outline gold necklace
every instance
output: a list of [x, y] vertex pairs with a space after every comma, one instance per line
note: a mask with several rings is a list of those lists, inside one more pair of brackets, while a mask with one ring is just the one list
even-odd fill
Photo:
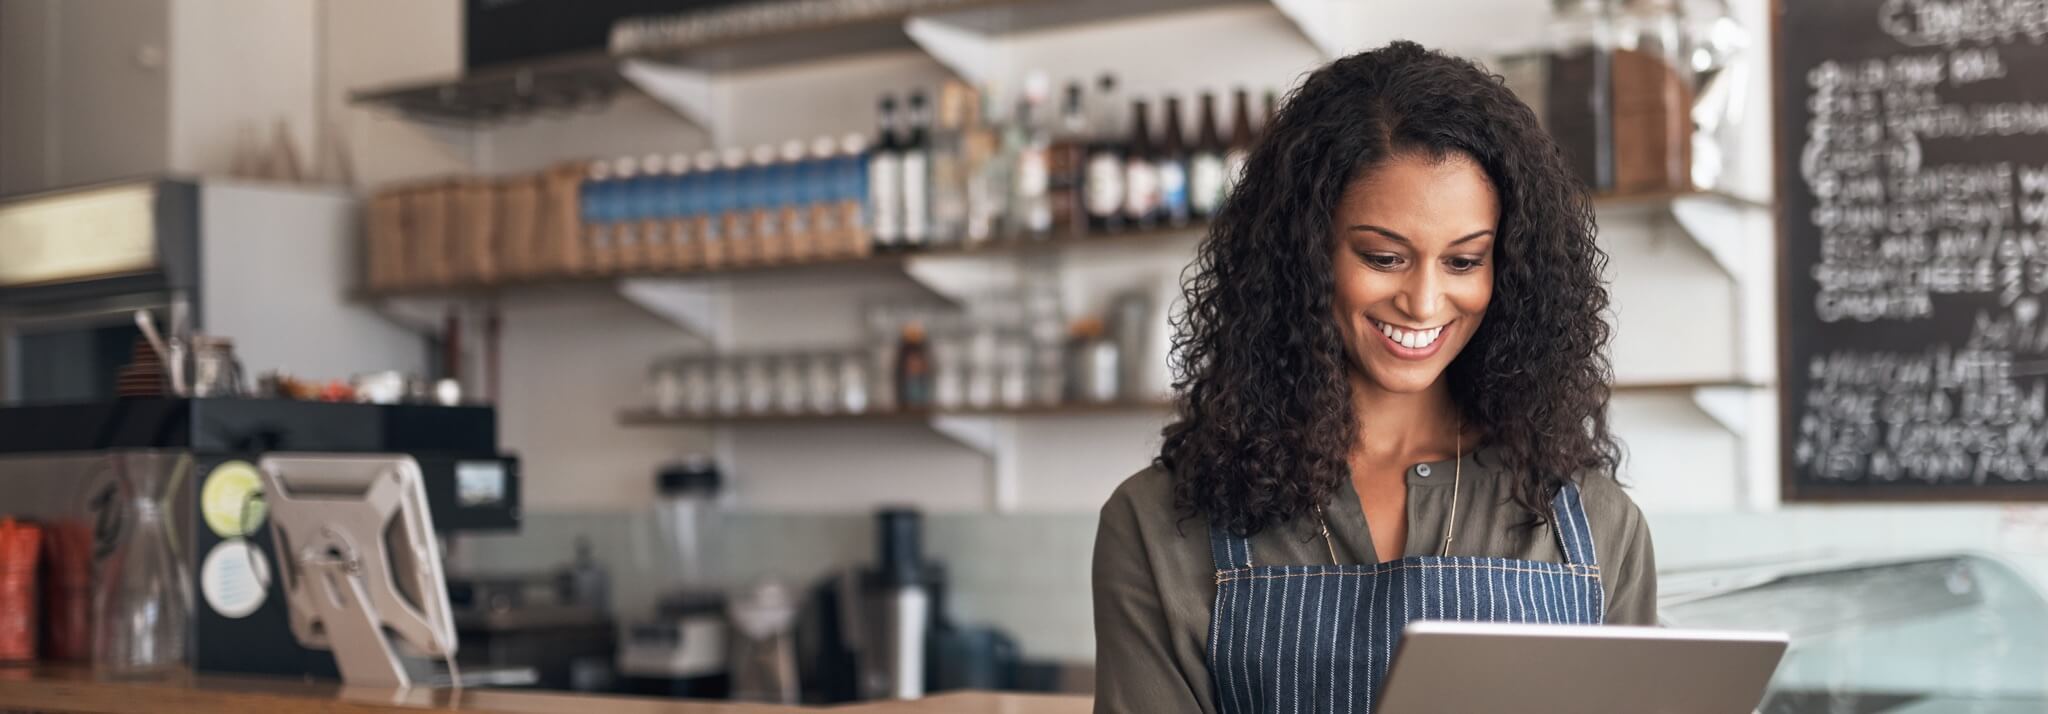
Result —
[[1448, 557], [1451, 544], [1454, 538], [1459, 493], [1461, 481], [1462, 453], [1462, 422], [1458, 426], [1458, 433], [1454, 438], [1455, 450], [1453, 496], [1440, 557]]
[[[1462, 476], [1462, 422], [1458, 425], [1454, 439], [1454, 474], [1452, 502], [1439, 557], [1448, 557], [1451, 545], [1454, 538]], [[1337, 565], [1338, 561], [1328, 523], [1326, 514], [1322, 506], [1317, 505], [1317, 513], [1321, 526], [1320, 530], [1330, 557], [1332, 565]]]

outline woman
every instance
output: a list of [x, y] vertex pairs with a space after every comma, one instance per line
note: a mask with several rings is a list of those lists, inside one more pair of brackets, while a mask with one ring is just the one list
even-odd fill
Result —
[[1309, 76], [1268, 127], [1200, 252], [1176, 326], [1178, 414], [1152, 467], [1126, 480], [1103, 508], [1093, 567], [1098, 657], [1097, 712], [1370, 711], [1402, 627], [1416, 619], [1655, 624], [1655, 581], [1650, 536], [1639, 511], [1612, 476], [1620, 452], [1607, 427], [1606, 297], [1590, 199], [1528, 107], [1483, 69], [1405, 42], [1339, 60]]

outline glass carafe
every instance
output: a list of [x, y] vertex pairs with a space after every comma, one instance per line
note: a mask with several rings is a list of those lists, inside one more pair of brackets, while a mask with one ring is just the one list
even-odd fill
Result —
[[[122, 454], [109, 457], [116, 471], [118, 499], [108, 507], [118, 509], [103, 522], [114, 524], [114, 548], [100, 566], [93, 604], [93, 660], [97, 673], [118, 677], [151, 675], [181, 670], [187, 663], [192, 604], [191, 581], [176, 553], [174, 536], [166, 511], [164, 494], [175, 492], [178, 473], [190, 466], [184, 458], [152, 453]], [[170, 472], [169, 488], [159, 488]]]

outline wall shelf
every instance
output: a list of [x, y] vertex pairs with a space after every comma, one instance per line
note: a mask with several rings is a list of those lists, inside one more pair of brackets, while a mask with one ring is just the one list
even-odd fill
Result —
[[601, 52], [565, 56], [514, 67], [482, 70], [451, 79], [405, 83], [350, 92], [352, 104], [386, 107], [413, 121], [462, 128], [478, 128], [539, 115], [600, 109], [609, 104], [618, 93], [635, 89], [619, 71], [618, 59]]
[[1674, 224], [1712, 257], [1719, 269], [1740, 282], [1748, 274], [1752, 255], [1759, 242], [1745, 228], [1745, 223], [1755, 219], [1768, 219], [1774, 208], [1768, 203], [1722, 191], [1679, 191], [1632, 194], [1612, 194], [1596, 198], [1596, 207], [1603, 217], [1623, 218], [1637, 217]]
[[1164, 400], [1138, 400], [1100, 403], [1070, 403], [1013, 407], [896, 410], [853, 413], [789, 414], [777, 413], [747, 414], [690, 414], [670, 415], [651, 409], [632, 409], [621, 412], [618, 419], [622, 425], [645, 427], [671, 426], [694, 427], [759, 425], [766, 426], [884, 423], [928, 423], [935, 419], [986, 417], [1066, 417], [1141, 414], [1151, 412], [1166, 413], [1172, 405]]
[[950, 11], [922, 13], [905, 19], [902, 31], [924, 51], [963, 79], [976, 84], [992, 82], [1014, 67], [1002, 40], [1007, 37], [1077, 25], [1130, 19], [1143, 16], [1233, 6], [1271, 6], [1270, 0], [1044, 0], [1036, 2], [995, 3], [984, 7]]
[[[1069, 403], [1015, 407], [898, 410], [852, 413], [787, 414], [780, 413], [698, 414], [665, 414], [650, 408], [628, 409], [619, 414], [618, 423], [628, 426], [673, 426], [696, 427], [727, 425], [784, 425], [899, 422], [921, 422], [940, 417], [1059, 417], [1124, 414], [1169, 410], [1173, 404], [1163, 399], [1098, 403]], [[1768, 384], [1730, 379], [1705, 379], [1644, 382], [1617, 382], [1612, 387], [1615, 394], [1643, 394], [1708, 390], [1726, 390], [1736, 392], [1752, 392], [1770, 389]]]
[[[643, 22], [618, 34], [627, 38], [614, 51], [583, 53], [510, 67], [487, 69], [453, 78], [373, 88], [351, 93], [352, 103], [389, 106], [407, 118], [444, 125], [482, 127], [550, 111], [601, 107], [622, 91], [636, 91], [652, 97], [691, 122], [718, 133], [710, 83], [716, 75], [885, 51], [925, 49], [964, 76], [974, 77], [957, 63], [962, 51], [979, 56], [989, 36], [1230, 4], [1264, 5], [1266, 0], [894, 0], [827, 4], [812, 10], [814, 17], [794, 13], [780, 25], [738, 17], [711, 24], [691, 36], [666, 36], [657, 22]], [[937, 41], [918, 36], [936, 32]]]
[[627, 271], [602, 274], [525, 277], [489, 283], [460, 283], [438, 286], [420, 286], [358, 291], [357, 296], [364, 299], [413, 296], [486, 296], [498, 293], [553, 286], [606, 284], [626, 280], [653, 279], [692, 279], [826, 277], [844, 271], [907, 270], [906, 266], [923, 258], [1002, 258], [1052, 251], [1114, 245], [1123, 246], [1197, 236], [1207, 229], [1198, 224], [1184, 227], [1083, 236], [1056, 236], [1041, 240], [1005, 240], [976, 245], [953, 244], [919, 250], [772, 263], [735, 265], [709, 269]]
[[921, 426], [983, 456], [987, 462], [986, 476], [990, 485], [990, 510], [1001, 514], [1015, 511], [1020, 497], [1017, 426], [1018, 419], [1148, 415], [1164, 418], [1172, 413], [1172, 404], [1163, 400], [1139, 400], [1102, 403], [1078, 403], [1016, 407], [896, 410], [879, 412], [823, 414], [666, 415], [648, 408], [621, 411], [618, 423], [631, 427], [686, 427], [715, 429], [758, 427], [798, 427], [885, 424]]
[[[1046, 239], [999, 240], [977, 245], [953, 244], [919, 250], [769, 263], [733, 265], [710, 269], [624, 271], [601, 274], [521, 277], [487, 283], [458, 283], [435, 286], [411, 286], [357, 291], [358, 299], [402, 297], [475, 297], [533, 288], [605, 284], [632, 279], [712, 279], [734, 277], [827, 277], [839, 271], [910, 270], [905, 266], [925, 258], [1011, 257], [1041, 252], [1101, 246], [1128, 246], [1196, 237], [1207, 232], [1206, 224], [1197, 223], [1185, 226], [1097, 235], [1057, 235]], [[1594, 205], [1603, 216], [1639, 211], [1669, 210], [1673, 205], [1698, 203], [1727, 205], [1739, 210], [1768, 211], [1769, 205], [1724, 193], [1702, 192], [1596, 196]]]
[[1395, 40], [1412, 40], [1425, 46], [1458, 55], [1486, 57], [1523, 52], [1540, 46], [1546, 34], [1537, 30], [1551, 20], [1550, 3], [1521, 0], [1438, 0], [1430, 3], [1411, 0], [1270, 0], [1314, 45], [1324, 57], [1333, 59], [1376, 47]]
[[1769, 396], [1770, 384], [1736, 379], [1711, 379], [1635, 382], [1617, 382], [1611, 386], [1614, 395], [1647, 394], [1682, 394], [1690, 398], [1695, 406], [1729, 432], [1739, 437], [1747, 434], [1749, 427], [1749, 400], [1761, 396]]
[[1725, 379], [1676, 380], [1660, 381], [1617, 381], [1610, 386], [1614, 394], [1640, 394], [1664, 392], [1680, 392], [1704, 389], [1723, 389], [1754, 390], [1767, 389], [1770, 385], [1765, 383], [1735, 379]]
[[471, 73], [459, 77], [352, 92], [352, 103], [386, 105], [415, 120], [468, 127], [485, 126], [551, 110], [602, 106], [620, 91], [638, 89], [717, 134], [706, 85], [710, 75], [824, 60], [879, 51], [921, 49], [969, 81], [986, 81], [1008, 64], [1001, 38], [1056, 28], [1234, 5], [1274, 7], [1322, 57], [1334, 58], [1403, 37], [1462, 54], [1495, 55], [1524, 48], [1502, 45], [1503, 30], [1540, 25], [1550, 17], [1547, 6], [1525, 0], [1460, 0], [1432, 3], [1378, 0], [871, 0], [817, 4], [797, 12], [740, 7], [708, 12], [717, 17], [687, 30], [656, 18], [623, 22], [615, 28], [612, 51], [584, 53]]

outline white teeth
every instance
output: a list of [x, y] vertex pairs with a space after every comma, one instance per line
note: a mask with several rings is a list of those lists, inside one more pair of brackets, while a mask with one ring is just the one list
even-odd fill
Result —
[[1434, 343], [1440, 336], [1445, 326], [1442, 325], [1424, 330], [1408, 330], [1384, 323], [1377, 323], [1382, 332], [1391, 340], [1409, 349], [1419, 349]]

